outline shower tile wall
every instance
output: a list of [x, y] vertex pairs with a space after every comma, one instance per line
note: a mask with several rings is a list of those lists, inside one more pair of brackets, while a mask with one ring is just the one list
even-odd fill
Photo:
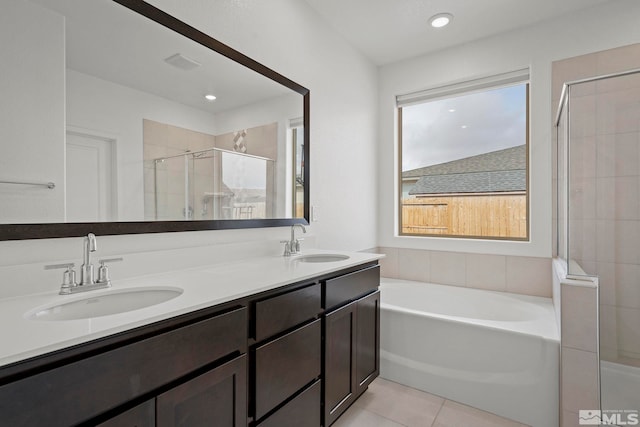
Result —
[[[640, 130], [640, 73], [575, 86], [571, 98], [570, 117], [572, 137], [570, 141], [569, 258], [574, 259], [587, 274], [598, 275], [600, 284], [600, 303], [601, 359], [629, 363], [640, 366], [640, 331], [631, 325], [640, 325], [640, 244]], [[640, 43], [563, 61], [557, 70], [554, 62], [554, 91], [562, 81], [640, 68]]]
[[[581, 275], [580, 266], [586, 274], [598, 276], [599, 289], [579, 285], [586, 282], [566, 280], [561, 287], [562, 388], [563, 426], [576, 425], [578, 409], [596, 408], [598, 403], [598, 350], [602, 360], [638, 364], [640, 360], [640, 332], [637, 327], [640, 323], [640, 255], [638, 243], [640, 227], [640, 74], [633, 77], [617, 78], [573, 86], [571, 91], [569, 158], [569, 207], [568, 258], [574, 260], [579, 267], [570, 263], [569, 273]], [[555, 62], [552, 67], [554, 116], [559, 100], [563, 83], [610, 73], [640, 68], [640, 44], [636, 44]], [[600, 345], [598, 349], [598, 313], [596, 308], [599, 304]]]

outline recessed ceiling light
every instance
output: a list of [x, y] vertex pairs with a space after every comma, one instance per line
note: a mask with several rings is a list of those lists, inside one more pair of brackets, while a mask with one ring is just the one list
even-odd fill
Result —
[[431, 26], [435, 28], [440, 28], [445, 26], [449, 24], [453, 18], [453, 15], [449, 13], [440, 13], [431, 17], [429, 21]]
[[461, 127], [462, 129], [466, 129], [469, 127], [466, 125], [462, 125]]
[[448, 112], [452, 113], [456, 111], [456, 109], [452, 108], [447, 110], [449, 111]]
[[205, 98], [209, 101], [213, 101], [216, 100], [216, 96], [215, 96], [211, 94], [207, 94], [206, 96], [205, 94]]

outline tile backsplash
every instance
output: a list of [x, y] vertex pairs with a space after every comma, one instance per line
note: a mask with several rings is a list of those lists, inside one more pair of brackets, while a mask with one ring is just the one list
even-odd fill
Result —
[[544, 258], [451, 252], [387, 247], [378, 247], [377, 251], [386, 255], [384, 259], [380, 260], [382, 276], [392, 278], [411, 280], [466, 287], [497, 291], [509, 292], [534, 296], [551, 297], [552, 292], [551, 279], [551, 258]]

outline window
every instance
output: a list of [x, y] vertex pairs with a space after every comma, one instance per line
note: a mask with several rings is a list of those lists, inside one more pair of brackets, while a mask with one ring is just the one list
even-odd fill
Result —
[[528, 69], [497, 76], [405, 95], [397, 96], [400, 164], [399, 235], [461, 237], [470, 238], [528, 240]]
[[292, 208], [291, 213], [293, 218], [304, 218], [304, 131], [303, 118], [290, 119], [289, 123], [291, 151], [292, 149], [291, 158], [292, 158], [291, 167], [292, 174], [294, 178], [290, 180], [292, 183], [291, 193], [292, 197]]

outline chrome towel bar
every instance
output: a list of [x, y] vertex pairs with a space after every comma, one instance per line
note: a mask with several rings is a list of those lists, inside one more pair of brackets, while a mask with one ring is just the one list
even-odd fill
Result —
[[51, 182], [44, 183], [40, 182], [26, 182], [10, 181], [0, 180], [0, 184], [10, 184], [23, 185], [44, 186], [48, 188], [49, 189], [54, 189], [55, 187], [55, 183]]

